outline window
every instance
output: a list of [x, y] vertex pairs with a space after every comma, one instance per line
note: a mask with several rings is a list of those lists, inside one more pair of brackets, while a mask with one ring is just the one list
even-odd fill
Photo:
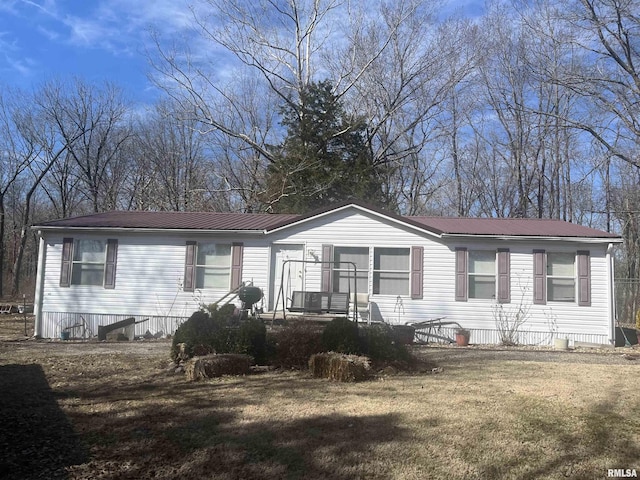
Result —
[[495, 251], [475, 251], [473, 250], [468, 252], [468, 297], [478, 299], [490, 299], [495, 298], [496, 292], [496, 276], [495, 261], [496, 255]]
[[374, 248], [373, 289], [373, 294], [390, 295], [409, 295], [410, 264], [410, 248]]
[[511, 295], [511, 278], [510, 273], [511, 267], [510, 250], [501, 248], [496, 251], [482, 250], [473, 250], [469, 251], [464, 247], [456, 247], [455, 252], [455, 301], [466, 301], [470, 298], [477, 299], [493, 299], [501, 303], [509, 303]]
[[546, 275], [547, 277], [547, 301], [574, 302], [576, 293], [575, 266], [575, 254], [571, 253], [547, 253]]
[[60, 279], [60, 287], [68, 287], [75, 285], [100, 286], [109, 289], [115, 289], [117, 251], [118, 241], [114, 239], [82, 239], [64, 238], [62, 246], [62, 259]]
[[73, 285], [97, 285], [102, 286], [104, 281], [104, 270], [106, 258], [106, 242], [103, 240], [89, 239], [74, 240], [71, 283]]
[[356, 277], [357, 292], [362, 293], [368, 293], [369, 249], [366, 247], [334, 247], [333, 272], [333, 291], [346, 293], [354, 290], [353, 278], [354, 276], [354, 269], [352, 265], [339, 262], [353, 262], [357, 268]]
[[199, 243], [197, 245], [196, 276], [195, 288], [213, 288], [228, 289], [230, 285], [231, 259], [231, 244]]

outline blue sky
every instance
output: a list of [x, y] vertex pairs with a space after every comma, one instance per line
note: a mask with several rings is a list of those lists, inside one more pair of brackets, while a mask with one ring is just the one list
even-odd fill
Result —
[[[138, 103], [151, 103], [160, 95], [147, 78], [149, 67], [146, 50], [154, 51], [150, 35], [151, 28], [165, 40], [192, 35], [190, 28], [192, 16], [189, 6], [195, 0], [0, 0], [0, 84], [30, 89], [51, 78], [64, 78], [78, 76], [90, 82], [111, 81], [122, 87], [129, 98]], [[457, 0], [450, 3], [475, 16], [481, 12], [479, 0]]]
[[122, 87], [130, 98], [143, 102], [152, 101], [157, 95], [146, 76], [149, 70], [146, 49], [151, 48], [149, 31], [152, 27], [165, 38], [181, 34], [187, 27], [191, 17], [186, 1], [180, 0], [0, 0], [0, 84], [31, 88], [50, 78], [78, 76], [92, 82], [113, 81]]

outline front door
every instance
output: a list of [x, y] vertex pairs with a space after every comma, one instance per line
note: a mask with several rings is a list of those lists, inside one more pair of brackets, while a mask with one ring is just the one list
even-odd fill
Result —
[[285, 302], [285, 307], [290, 306], [291, 299], [293, 291], [300, 291], [304, 289], [304, 263], [289, 260], [303, 260], [304, 245], [298, 244], [279, 245], [275, 244], [271, 248], [271, 264], [269, 296], [269, 307], [270, 311], [282, 309], [283, 301], [283, 297]]

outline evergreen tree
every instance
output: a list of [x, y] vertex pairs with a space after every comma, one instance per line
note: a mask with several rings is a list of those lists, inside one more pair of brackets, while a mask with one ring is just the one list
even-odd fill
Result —
[[301, 213], [351, 198], [360, 199], [374, 205], [385, 206], [382, 171], [374, 165], [371, 153], [366, 141], [366, 124], [361, 120], [347, 115], [341, 102], [333, 93], [330, 81], [313, 82], [302, 91], [299, 103], [289, 102], [282, 109], [282, 124], [287, 130], [287, 136], [282, 144], [274, 148], [274, 160], [267, 173], [267, 201], [274, 212]]

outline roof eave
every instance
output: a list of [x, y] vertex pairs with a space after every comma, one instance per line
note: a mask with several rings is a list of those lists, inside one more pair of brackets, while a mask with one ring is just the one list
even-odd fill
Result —
[[168, 228], [151, 228], [129, 227], [90, 227], [68, 226], [41, 226], [35, 225], [30, 228], [37, 231], [61, 232], [68, 231], [93, 232], [140, 233], [152, 233], [201, 234], [228, 234], [265, 235], [266, 229], [246, 230], [220, 229]]
[[547, 242], [556, 241], [578, 243], [602, 243], [606, 244], [613, 243], [624, 243], [621, 237], [582, 237], [560, 236], [547, 236], [525, 235], [504, 235], [482, 234], [462, 234], [442, 233], [442, 239], [454, 238], [469, 239], [476, 239], [480, 238], [485, 239], [489, 239], [503, 241], [542, 241]]

